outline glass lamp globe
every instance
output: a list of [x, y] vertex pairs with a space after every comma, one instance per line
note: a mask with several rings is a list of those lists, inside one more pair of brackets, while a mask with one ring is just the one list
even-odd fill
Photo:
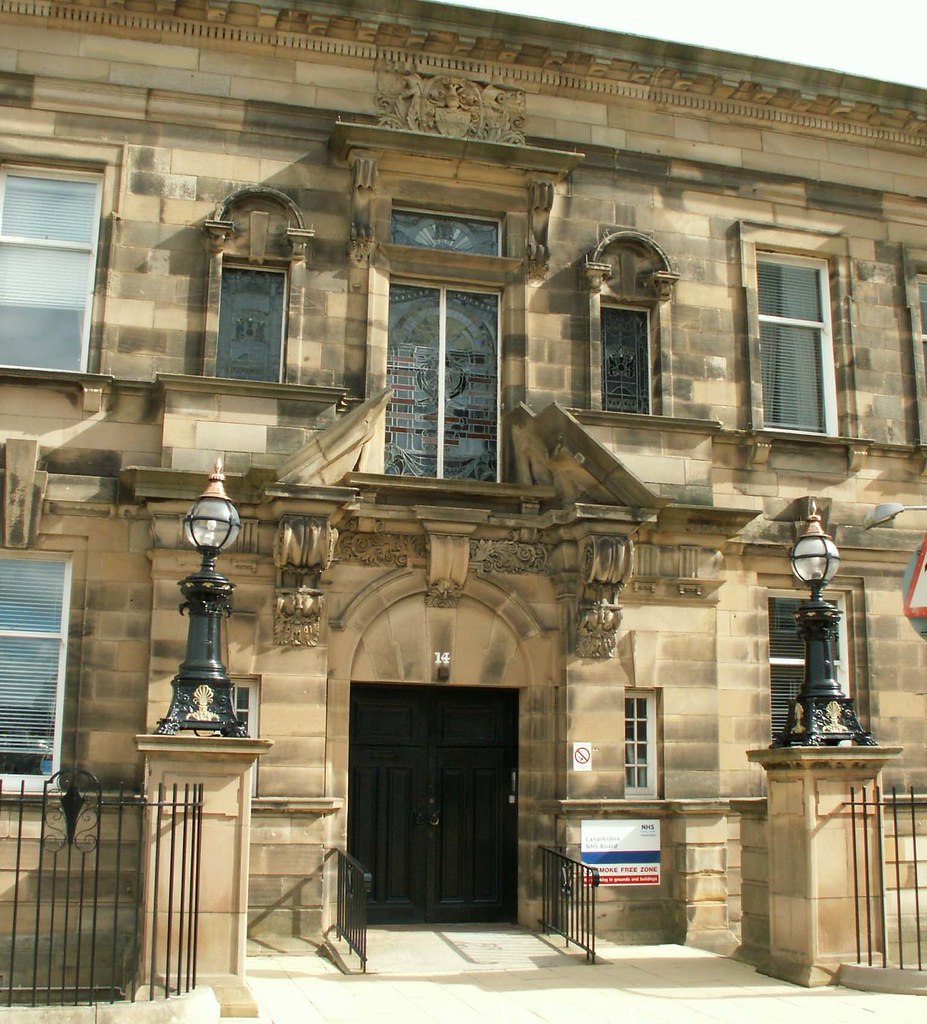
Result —
[[237, 510], [225, 493], [223, 483], [225, 478], [223, 473], [221, 460], [217, 460], [215, 468], [203, 493], [194, 503], [184, 521], [184, 533], [186, 540], [204, 554], [215, 555], [231, 545], [237, 537], [240, 530], [240, 518]]

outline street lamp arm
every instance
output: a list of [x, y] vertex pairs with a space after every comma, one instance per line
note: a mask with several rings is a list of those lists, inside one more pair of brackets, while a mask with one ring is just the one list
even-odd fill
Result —
[[873, 511], [866, 516], [863, 526], [867, 530], [892, 520], [904, 511], [917, 510], [927, 511], [927, 505], [905, 505], [893, 502], [877, 505]]

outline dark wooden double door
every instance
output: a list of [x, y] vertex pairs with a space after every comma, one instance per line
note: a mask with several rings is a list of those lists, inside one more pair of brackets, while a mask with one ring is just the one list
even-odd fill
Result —
[[373, 890], [367, 904], [370, 924], [480, 922], [514, 920], [516, 897], [516, 817], [517, 691], [354, 684], [351, 695], [348, 848], [373, 874]]

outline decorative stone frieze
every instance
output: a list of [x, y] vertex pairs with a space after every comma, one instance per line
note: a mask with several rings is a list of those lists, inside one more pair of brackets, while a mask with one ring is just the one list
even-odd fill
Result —
[[507, 573], [541, 573], [546, 572], [550, 550], [544, 544], [521, 542], [512, 539], [504, 540], [470, 540], [470, 562], [478, 565], [483, 572]]
[[524, 145], [525, 97], [523, 90], [483, 83], [453, 75], [422, 75], [412, 65], [387, 63], [378, 68], [376, 99], [378, 122], [381, 126], [448, 137]]
[[351, 561], [374, 567], [406, 567], [414, 561], [423, 562], [426, 557], [426, 540], [424, 536], [383, 533], [367, 533], [354, 530], [349, 530], [341, 533], [336, 544], [334, 558], [340, 561]]
[[617, 634], [622, 618], [621, 608], [617, 603], [617, 595], [623, 588], [631, 572], [633, 553], [632, 541], [624, 536], [593, 536], [586, 539], [582, 546], [580, 569], [583, 587], [576, 618], [576, 654], [582, 658], [608, 659], [614, 657], [617, 649]]
[[694, 545], [670, 545], [636, 544], [634, 551], [634, 577], [630, 588], [636, 598], [661, 600], [704, 599], [714, 597], [721, 585], [720, 578], [721, 554], [719, 549]]

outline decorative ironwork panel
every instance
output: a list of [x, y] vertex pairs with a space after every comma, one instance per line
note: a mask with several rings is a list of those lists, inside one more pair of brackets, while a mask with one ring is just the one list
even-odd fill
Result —
[[391, 287], [387, 378], [394, 395], [387, 414], [386, 443], [386, 473], [403, 475], [492, 480], [496, 479], [498, 300], [496, 295], [399, 285]]
[[446, 216], [410, 211], [393, 211], [391, 225], [391, 240], [396, 243], [412, 246], [494, 256], [499, 254], [499, 226], [496, 222], [476, 219]]
[[620, 308], [603, 308], [601, 322], [603, 365], [603, 409], [610, 411], [640, 413], [650, 413], [650, 373], [648, 316], [646, 311]]
[[279, 382], [283, 331], [283, 317], [286, 276], [281, 273], [235, 268], [224, 268], [222, 274], [216, 373], [221, 378]]

